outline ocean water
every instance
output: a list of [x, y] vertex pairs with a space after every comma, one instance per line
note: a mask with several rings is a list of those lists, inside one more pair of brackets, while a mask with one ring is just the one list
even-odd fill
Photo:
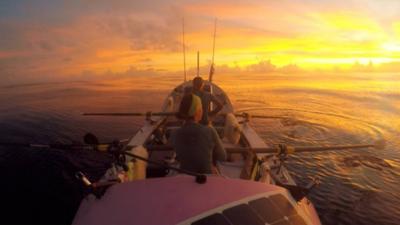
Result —
[[[396, 74], [302, 74], [290, 75], [280, 74], [224, 75], [215, 75], [215, 83], [224, 89], [230, 98], [237, 112], [244, 111], [254, 115], [278, 115], [294, 118], [290, 120], [268, 119], [253, 119], [251, 123], [268, 144], [284, 143], [299, 146], [307, 146], [369, 143], [383, 139], [387, 142], [385, 150], [367, 149], [295, 154], [288, 159], [287, 166], [299, 184], [306, 184], [312, 179], [318, 177], [322, 183], [313, 190], [309, 197], [316, 207], [323, 224], [399, 224], [400, 214], [400, 76]], [[140, 128], [145, 119], [137, 117], [87, 117], [80, 115], [84, 112], [135, 112], [158, 111], [166, 95], [181, 82], [181, 76], [134, 76], [120, 79], [58, 83], [44, 83], [4, 86], [0, 87], [0, 142], [41, 143], [52, 143], [57, 142], [68, 143], [81, 142], [85, 132], [91, 132], [97, 135], [102, 142], [132, 137]]]

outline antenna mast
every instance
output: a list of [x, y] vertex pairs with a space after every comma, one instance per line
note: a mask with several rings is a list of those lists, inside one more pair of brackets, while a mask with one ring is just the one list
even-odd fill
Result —
[[197, 51], [197, 77], [199, 77], [199, 51]]
[[213, 44], [213, 48], [212, 59], [209, 75], [209, 82], [212, 82], [212, 80], [214, 72], [214, 62], [215, 48], [216, 32], [216, 28], [217, 20], [215, 17], [214, 24], [214, 31]]
[[184, 74], [184, 81], [185, 83], [187, 79], [186, 76], [186, 63], [185, 48], [185, 39], [184, 24], [184, 17], [182, 20], [182, 37], [183, 43], [182, 41], [183, 51], [183, 58]]

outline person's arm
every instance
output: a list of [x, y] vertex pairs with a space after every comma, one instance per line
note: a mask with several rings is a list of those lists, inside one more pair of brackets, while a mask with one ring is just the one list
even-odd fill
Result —
[[214, 141], [215, 145], [213, 152], [213, 161], [226, 161], [227, 157], [227, 155], [226, 151], [223, 146], [221, 141], [215, 128], [211, 127], [209, 127], [212, 131], [212, 137]]
[[211, 94], [210, 97], [211, 102], [214, 104], [215, 108], [210, 113], [209, 111], [209, 116], [215, 116], [218, 112], [222, 110], [223, 106], [223, 105], [215, 96]]

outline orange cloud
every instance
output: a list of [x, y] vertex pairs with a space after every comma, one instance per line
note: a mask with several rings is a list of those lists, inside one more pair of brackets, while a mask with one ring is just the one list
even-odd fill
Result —
[[[218, 17], [215, 61], [226, 71], [283, 71], [287, 71], [324, 69], [329, 71], [332, 67], [350, 70], [355, 62], [363, 64], [374, 63], [374, 71], [398, 69], [396, 62], [400, 61], [400, 15], [395, 13], [396, 5], [383, 1], [379, 4], [366, 0], [361, 4], [356, 0], [351, 3], [328, 1], [323, 4], [319, 1], [242, 1], [227, 1], [203, 1], [194, 3], [159, 1], [148, 3], [121, 1], [112, 6], [106, 1], [101, 1], [90, 10], [80, 10], [85, 4], [67, 3], [64, 11], [56, 8], [46, 11], [36, 11], [45, 14], [43, 19], [29, 17], [25, 19], [5, 18], [0, 24], [2, 35], [0, 39], [0, 67], [9, 74], [20, 76], [52, 76], [56, 75], [61, 78], [90, 71], [95, 74], [100, 74], [108, 71], [114, 74], [122, 74], [126, 71], [135, 72], [144, 71], [149, 72], [166, 71], [170, 73], [182, 70], [181, 18], [185, 17], [186, 33], [187, 67], [196, 67], [196, 51], [200, 50], [200, 65], [209, 65], [212, 52], [213, 18]], [[28, 8], [35, 8], [35, 4], [30, 4]]]

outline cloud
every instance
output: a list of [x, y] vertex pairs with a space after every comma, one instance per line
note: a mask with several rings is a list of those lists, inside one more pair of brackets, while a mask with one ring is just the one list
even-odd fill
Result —
[[275, 71], [277, 70], [277, 68], [276, 66], [272, 64], [270, 60], [266, 60], [268, 61], [260, 61], [259, 63], [250, 65], [246, 67], [246, 70], [253, 73], [263, 73]]
[[[180, 35], [180, 25], [180, 15], [179, 8], [171, 6], [165, 9], [161, 7], [163, 3], [151, 10], [151, 4], [138, 2], [118, 1], [112, 4], [112, 10], [108, 12], [110, 4], [107, 0], [94, 5], [95, 10], [78, 10], [78, 6], [71, 3], [65, 3], [66, 11], [58, 9], [52, 3], [51, 10], [59, 11], [59, 14], [45, 10], [47, 6], [38, 1], [37, 5], [28, 3], [24, 4], [20, 3], [15, 5], [16, 11], [27, 11], [31, 18], [26, 15], [19, 17], [0, 15], [5, 19], [0, 21], [0, 65], [18, 76], [23, 80], [25, 76], [45, 76], [50, 73], [63, 79], [63, 77], [72, 74], [78, 74], [85, 70], [99, 71], [116, 70], [122, 71], [129, 67], [131, 63], [141, 61], [137, 59], [147, 58], [147, 61], [140, 62], [147, 65], [152, 58], [152, 54], [159, 52], [173, 52], [181, 50]], [[93, 4], [85, 2], [76, 4], [83, 6]], [[39, 6], [45, 7], [39, 14]], [[109, 54], [108, 58], [103, 56]], [[102, 52], [108, 54], [98, 54]]]
[[[120, 17], [101, 18], [97, 20], [99, 29], [98, 31], [106, 36], [114, 36], [127, 39], [129, 42], [130, 49], [134, 51], [148, 50], [163, 51], [177, 51], [181, 49], [181, 40], [176, 37], [180, 34], [179, 28], [176, 25], [181, 23], [181, 17], [175, 16], [177, 17], [165, 18], [169, 22], [161, 21], [154, 21], [136, 18], [132, 16], [124, 17]], [[172, 23], [176, 26], [171, 26]]]
[[[114, 1], [99, 0], [94, 4], [91, 0], [75, 1], [55, 1], [39, 0], [34, 2], [3, 0], [0, 6], [0, 75], [10, 80], [23, 82], [33, 79], [69, 79], [83, 73], [92, 74], [123, 74], [130, 69], [130, 74], [155, 73], [165, 72], [174, 73], [182, 67], [181, 19], [185, 16], [187, 67], [195, 66], [195, 51], [200, 50], [202, 66], [211, 58], [214, 17], [218, 16], [216, 56], [217, 70], [228, 73], [241, 72], [259, 73], [276, 72], [293, 72], [324, 67], [329, 70], [333, 66], [351, 65], [355, 60], [372, 61], [377, 64], [400, 60], [400, 52], [397, 51], [399, 32], [399, 1], [383, 0], [378, 3], [373, 0], [353, 0], [349, 2], [329, 0], [325, 1], [309, 0], [258, 1], [254, 0], [188, 1], [157, 0], [147, 1], [118, 0]], [[397, 64], [374, 65], [374, 71], [382, 70], [386, 71], [398, 69]], [[210, 67], [204, 66], [202, 73], [207, 74]]]
[[[271, 60], [262, 60], [256, 63], [241, 67], [237, 65], [217, 64], [215, 66], [215, 76], [221, 75], [242, 76], [246, 76], [250, 78], [254, 75], [263, 75], [267, 76], [273, 74], [290, 74], [294, 76], [298, 74], [313, 74], [316, 72], [319, 74], [323, 72], [337, 74], [345, 74], [347, 73], [352, 74], [355, 72], [371, 73], [376, 72], [389, 72], [391, 73], [400, 71], [400, 61], [396, 62], [383, 63], [378, 65], [376, 65], [371, 62], [363, 64], [357, 61], [353, 63], [350, 67], [342, 68], [335, 66], [330, 68], [320, 69], [305, 69], [293, 63], [280, 66], [273, 64]], [[24, 77], [25, 79], [22, 83], [13, 71], [5, 69], [0, 66], [0, 74], [2, 74], [2, 86], [13, 85], [23, 83], [23, 84], [49, 82], [58, 82], [101, 80], [106, 80], [126, 78], [134, 76], [152, 77], [153, 76], [176, 77], [183, 76], [183, 70], [171, 71], [156, 68], [150, 65], [145, 68], [132, 65], [127, 70], [119, 72], [114, 72], [110, 70], [99, 72], [88, 70], [84, 70], [77, 74], [72, 74], [61, 79], [51, 73], [45, 73], [40, 76], [36, 76], [31, 74]], [[200, 75], [207, 79], [211, 64], [200, 66]], [[189, 67], [186, 72], [189, 79], [197, 74], [197, 67]]]

